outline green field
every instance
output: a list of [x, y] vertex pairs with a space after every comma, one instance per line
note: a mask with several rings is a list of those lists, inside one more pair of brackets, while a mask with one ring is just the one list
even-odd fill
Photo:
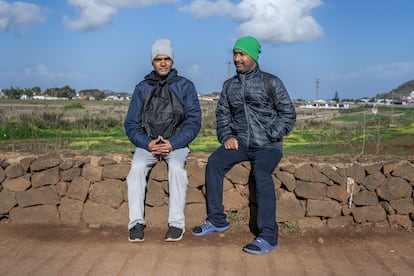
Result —
[[[0, 150], [9, 151], [66, 149], [132, 152], [135, 147], [128, 141], [123, 128], [123, 123], [127, 110], [129, 102], [78, 101], [44, 101], [0, 100]], [[285, 154], [327, 155], [340, 154], [402, 155], [414, 155], [414, 108], [383, 106], [378, 108], [378, 112], [373, 114], [370, 106], [359, 106], [348, 110], [339, 111], [313, 110], [297, 109], [298, 119], [295, 128], [289, 136], [285, 137], [284, 148]], [[191, 151], [211, 152], [219, 146], [216, 136], [215, 125], [215, 110], [216, 102], [201, 101], [203, 116], [202, 129], [199, 135], [190, 145]]]

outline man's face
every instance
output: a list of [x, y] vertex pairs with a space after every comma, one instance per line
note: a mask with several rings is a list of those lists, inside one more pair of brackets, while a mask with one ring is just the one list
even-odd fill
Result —
[[160, 76], [162, 77], [166, 77], [172, 69], [173, 61], [171, 58], [166, 55], [158, 55], [153, 59], [152, 64], [156, 73]]
[[249, 55], [242, 51], [237, 49], [236, 49], [234, 50], [233, 51], [233, 59], [236, 69], [237, 73], [245, 73], [250, 71], [255, 68], [257, 64], [256, 63]]

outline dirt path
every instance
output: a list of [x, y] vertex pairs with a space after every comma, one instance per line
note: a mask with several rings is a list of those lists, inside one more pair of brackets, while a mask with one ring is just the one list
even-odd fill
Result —
[[266, 255], [256, 256], [242, 252], [241, 247], [253, 238], [246, 229], [232, 229], [224, 234], [216, 234], [202, 238], [191, 236], [189, 228], [182, 241], [174, 243], [163, 242], [164, 229], [147, 229], [144, 243], [127, 243], [127, 231], [123, 228], [90, 229], [55, 226], [16, 226], [2, 224], [0, 228], [0, 275], [414, 275], [414, 233], [400, 232], [389, 229], [359, 229], [323, 232], [282, 233], [280, 237], [280, 248]]

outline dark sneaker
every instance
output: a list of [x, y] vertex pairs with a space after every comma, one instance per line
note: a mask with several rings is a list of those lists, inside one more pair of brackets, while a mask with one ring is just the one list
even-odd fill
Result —
[[178, 227], [169, 226], [168, 230], [165, 235], [165, 241], [177, 241], [181, 240], [185, 231], [184, 229], [176, 228]]
[[232, 226], [229, 224], [223, 227], [217, 227], [210, 222], [211, 221], [206, 220], [205, 223], [199, 226], [195, 226], [192, 231], [192, 234], [196, 236], [204, 236], [209, 235], [216, 232], [223, 232], [227, 230]]
[[145, 225], [137, 223], [134, 227], [129, 230], [129, 236], [128, 240], [131, 242], [140, 242], [144, 241], [144, 231]]

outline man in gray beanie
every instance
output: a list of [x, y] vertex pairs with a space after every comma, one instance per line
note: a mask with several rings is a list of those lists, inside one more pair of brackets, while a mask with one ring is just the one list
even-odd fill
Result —
[[153, 45], [151, 49], [151, 60], [153, 61], [156, 57], [158, 55], [164, 55], [168, 56], [171, 60], [174, 60], [174, 55], [171, 42], [167, 39], [158, 39]]
[[[178, 75], [177, 70], [173, 68], [174, 56], [172, 45], [168, 39], [158, 39], [152, 46], [150, 54], [153, 71], [145, 76], [143, 80], [136, 85], [124, 124], [125, 131], [129, 139], [136, 147], [127, 179], [128, 191], [129, 219], [128, 225], [130, 242], [139, 242], [144, 241], [144, 230], [146, 223], [144, 216], [145, 206], [145, 194], [148, 172], [158, 161], [165, 161], [168, 165], [169, 195], [169, 204], [168, 229], [165, 235], [165, 241], [177, 241], [181, 240], [185, 231], [185, 221], [184, 212], [188, 182], [187, 174], [184, 167], [189, 153], [188, 145], [197, 135], [201, 127], [201, 111], [195, 86], [190, 80]], [[179, 109], [179, 116], [174, 111]], [[165, 99], [169, 99], [166, 104]]]

